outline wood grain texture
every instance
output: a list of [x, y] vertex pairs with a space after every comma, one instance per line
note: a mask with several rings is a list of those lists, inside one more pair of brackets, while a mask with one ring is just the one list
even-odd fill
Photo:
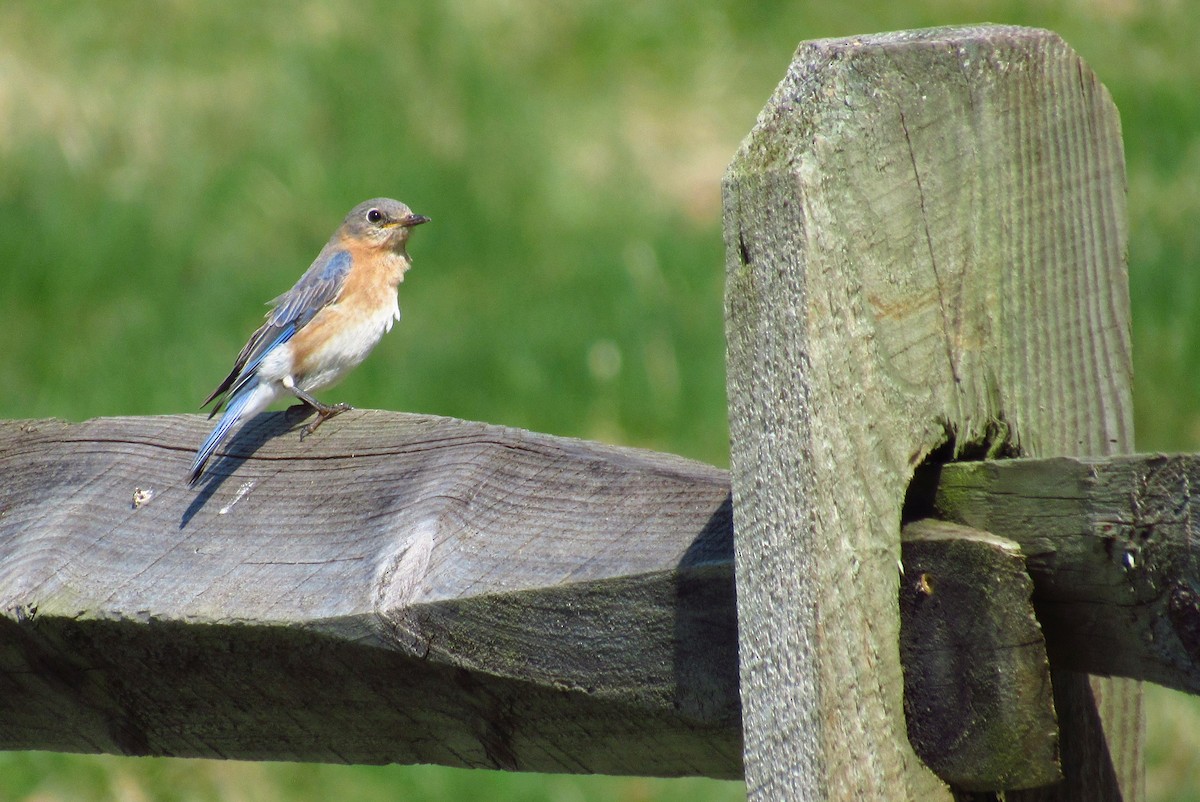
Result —
[[302, 442], [283, 413], [258, 416], [232, 441], [197, 493], [185, 486], [186, 467], [209, 424], [199, 416], [0, 423], [0, 748], [359, 763], [411, 762], [542, 771], [739, 777], [741, 760], [729, 487], [725, 471], [675, 457], [442, 418], [361, 411], [343, 414]]
[[930, 501], [939, 516], [997, 533], [1020, 543], [1035, 585], [1034, 599], [1056, 663], [1080, 671], [1145, 679], [1194, 694], [1200, 694], [1200, 556], [1194, 548], [1200, 536], [1200, 504], [1192, 490], [1200, 484], [1200, 458], [1193, 455], [1137, 455], [1102, 459], [1006, 460], [949, 464], [930, 470], [923, 480], [937, 487]]
[[956, 791], [987, 791], [1039, 787], [1059, 781], [1058, 734], [1045, 641], [1031, 602], [1032, 585], [1019, 544], [986, 531], [926, 518], [904, 526], [902, 550], [904, 571], [900, 587], [901, 653], [904, 669], [905, 707], [909, 738], [918, 756]]
[[[0, 748], [355, 762], [427, 762], [522, 769], [737, 776], [740, 733], [729, 474], [673, 457], [446, 419], [364, 412], [343, 416], [303, 443], [282, 415], [263, 416], [234, 441], [199, 494], [183, 488], [183, 471], [207, 424], [194, 417], [0, 422]], [[913, 492], [939, 513], [1004, 528], [1032, 549], [1031, 570], [1067, 609], [1095, 610], [1082, 627], [1050, 617], [1053, 649], [1077, 671], [1121, 670], [1195, 692], [1196, 632], [1190, 491], [1200, 458], [1142, 455], [1128, 458], [1024, 460], [951, 464], [919, 472]], [[904, 676], [945, 677], [949, 670], [938, 637], [950, 637], [976, 671], [971, 703], [950, 711], [907, 689], [908, 732], [982, 734], [1045, 744], [1036, 700], [989, 713], [978, 700], [1007, 693], [995, 638], [975, 630], [985, 615], [962, 608], [934, 620], [935, 637], [918, 634], [931, 609], [901, 604]], [[926, 522], [904, 528], [905, 592], [928, 585], [920, 576], [939, 572], [952, 584], [1013, 562], [1004, 552], [979, 568], [976, 530]], [[1046, 749], [1021, 748], [1031, 763], [997, 765], [998, 749], [971, 752], [956, 735], [930, 764], [958, 787], [1014, 787], [1020, 776], [1044, 776]], [[965, 594], [988, 585], [988, 618], [1003, 621], [1010, 604], [994, 604], [993, 593], [1028, 580], [1002, 584], [966, 580]], [[1080, 634], [1110, 633], [1100, 649]]]
[[[951, 438], [959, 448], [989, 440], [1029, 456], [1106, 454], [1132, 450], [1124, 176], [1119, 119], [1106, 90], [1077, 55], [1052, 32], [983, 25], [804, 43], [724, 177], [727, 361], [747, 784], [753, 800], [946, 799], [949, 791], [918, 761], [905, 736], [896, 606], [900, 506], [913, 470], [938, 445]], [[1055, 672], [1066, 780], [1043, 798], [1136, 799], [1142, 797], [1140, 691], [1135, 687]]]

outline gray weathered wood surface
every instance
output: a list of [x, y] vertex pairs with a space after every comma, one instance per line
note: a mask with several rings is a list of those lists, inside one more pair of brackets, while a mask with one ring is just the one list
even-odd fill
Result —
[[233, 440], [197, 492], [184, 483], [189, 459], [210, 425], [202, 416], [97, 419], [79, 424], [46, 421], [0, 422], [0, 748], [363, 763], [422, 762], [522, 770], [739, 777], [741, 757], [728, 477], [723, 471], [682, 458], [440, 418], [364, 411], [343, 414], [301, 443], [283, 413], [261, 416]]
[[[724, 177], [727, 363], [746, 777], [751, 800], [948, 799], [948, 790], [918, 761], [905, 736], [896, 606], [900, 545], [897, 511], [913, 471], [932, 450], [950, 438], [961, 449], [985, 444], [1031, 456], [1108, 454], [1132, 451], [1124, 167], [1117, 110], [1089, 67], [1055, 33], [986, 25], [803, 43]], [[1065, 780], [1049, 792], [1011, 795], [1009, 799], [1139, 799], [1143, 795], [1140, 690], [1135, 684], [1054, 671]]]
[[1200, 695], [1200, 552], [1200, 501], [1193, 493], [1200, 484], [1200, 459], [1193, 455], [1138, 455], [1121, 458], [986, 461], [945, 465], [924, 478], [934, 490], [930, 500], [938, 515], [998, 534], [1020, 543], [1035, 585], [1034, 600], [1055, 662], [1081, 671], [1141, 678]]
[[[355, 762], [425, 762], [518, 769], [738, 776], [740, 734], [729, 478], [725, 472], [674, 457], [447, 419], [376, 412], [344, 414], [303, 443], [283, 415], [264, 415], [214, 463], [212, 478], [197, 492], [184, 487], [185, 468], [208, 423], [195, 416], [0, 423], [0, 748]], [[949, 514], [970, 515], [1030, 542], [1038, 570], [1057, 587], [1073, 587], [1085, 634], [1128, 627], [1127, 608], [1107, 603], [1113, 583], [1071, 583], [1081, 574], [1128, 576], [1126, 549], [1136, 548], [1142, 586], [1200, 587], [1196, 562], [1181, 557], [1198, 536], [1188, 494], [1200, 458], [1145, 456], [1099, 460], [1027, 460], [949, 465], [918, 478], [943, 480], [943, 493], [919, 482], [912, 493]], [[969, 755], [957, 742], [942, 750], [941, 775], [964, 786], [1017, 785], [1046, 775], [1042, 751], [998, 771], [994, 754]], [[1122, 642], [1119, 666], [1096, 647], [1078, 650], [1098, 663], [1072, 662], [1078, 670], [1154, 671], [1164, 684], [1185, 688], [1197, 665], [1156, 663], [1157, 639], [1133, 632]], [[1000, 629], [978, 647], [975, 699], [1017, 687], [1003, 667], [1028, 663], [1029, 643]], [[909, 730], [1003, 732], [1007, 726], [990, 707], [977, 705], [949, 722], [936, 710], [908, 717]], [[979, 638], [976, 617], [957, 603], [920, 613], [960, 651]], [[936, 678], [956, 655], [914, 628], [907, 673]], [[920, 555], [932, 538], [905, 536], [906, 582], [950, 567]], [[1044, 506], [1063, 538], [1092, 542], [1050, 555], [1054, 532], [1030, 532], [1031, 504]], [[1038, 736], [1028, 728], [1043, 713], [1035, 694], [1013, 702], [1014, 738]], [[1062, 621], [1062, 638], [1079, 640]], [[1151, 615], [1134, 622], [1160, 628]]]

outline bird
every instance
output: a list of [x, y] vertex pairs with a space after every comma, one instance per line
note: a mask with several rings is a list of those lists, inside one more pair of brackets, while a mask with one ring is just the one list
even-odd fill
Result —
[[377, 198], [360, 203], [351, 210], [312, 263], [292, 288], [271, 301], [265, 323], [252, 334], [238, 355], [229, 374], [201, 405], [201, 410], [216, 400], [208, 419], [224, 410], [219, 420], [196, 454], [189, 471], [188, 486], [195, 486], [212, 455], [238, 425], [289, 394], [299, 399], [298, 409], [315, 410], [317, 416], [300, 434], [311, 435], [324, 421], [352, 408], [344, 403], [326, 405], [311, 394], [334, 383], [363, 360], [400, 317], [398, 287], [412, 263], [406, 248], [412, 228], [430, 221], [395, 199]]

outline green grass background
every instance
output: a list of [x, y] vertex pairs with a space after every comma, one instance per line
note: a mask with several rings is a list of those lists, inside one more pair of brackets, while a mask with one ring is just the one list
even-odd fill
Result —
[[[724, 465], [728, 454], [724, 393], [719, 179], [802, 39], [965, 22], [1005, 22], [1053, 28], [1078, 50], [1107, 84], [1123, 116], [1129, 181], [1136, 410], [1140, 449], [1198, 450], [1200, 419], [1200, 14], [1185, 0], [863, 2], [503, 3], [469, 0], [417, 3], [4, 2], [0, 15], [0, 418], [158, 414], [191, 411], [222, 377], [269, 300], [290, 286], [352, 204], [375, 195], [394, 195], [435, 220], [415, 233], [411, 251], [417, 265], [400, 292], [406, 319], [330, 397], [360, 406], [443, 414], [670, 451]], [[745, 797], [741, 783], [499, 774], [426, 767], [341, 767], [0, 753], [0, 800], [325, 800], [329, 799], [732, 800]], [[1200, 800], [1200, 704], [1176, 693], [1149, 690], [1149, 790], [1154, 800]]]

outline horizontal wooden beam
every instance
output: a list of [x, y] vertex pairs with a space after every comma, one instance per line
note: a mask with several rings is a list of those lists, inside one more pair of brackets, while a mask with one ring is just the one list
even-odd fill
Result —
[[0, 423], [0, 748], [357, 763], [427, 763], [537, 771], [738, 777], [742, 769], [729, 485], [726, 472], [683, 458], [441, 418], [356, 411], [339, 417], [302, 442], [284, 414], [260, 415], [234, 440], [198, 491], [186, 487], [187, 463], [210, 424], [199, 416]]
[[1200, 486], [1200, 455], [1149, 455], [1097, 458], [1026, 459], [952, 463], [928, 469], [914, 485], [909, 502], [942, 518], [992, 532], [1019, 543], [1034, 583], [1033, 599], [1054, 665], [1079, 671], [1141, 679], [1200, 695], [1200, 500], [1193, 489]]
[[[261, 415], [233, 440], [198, 491], [186, 488], [187, 466], [209, 423], [199, 416], [0, 422], [0, 748], [360, 763], [400, 762], [561, 772], [740, 777], [742, 767], [730, 490], [727, 472], [678, 457], [442, 418], [361, 410], [341, 416], [304, 441], [284, 414]], [[1023, 461], [952, 465], [921, 475], [911, 497], [1022, 544], [1052, 654], [1063, 651], [1079, 671], [1120, 673], [1197, 691], [1188, 589], [1200, 585], [1186, 545], [1195, 539], [1187, 489], [1196, 459], [1153, 457]], [[1131, 603], [1086, 604], [1087, 593], [1106, 599], [1136, 577]], [[1178, 640], [1171, 662], [1160, 655], [1163, 632]], [[1088, 611], [1082, 636], [1062, 610]], [[1098, 632], [1107, 633], [1107, 648], [1078, 648]]]

